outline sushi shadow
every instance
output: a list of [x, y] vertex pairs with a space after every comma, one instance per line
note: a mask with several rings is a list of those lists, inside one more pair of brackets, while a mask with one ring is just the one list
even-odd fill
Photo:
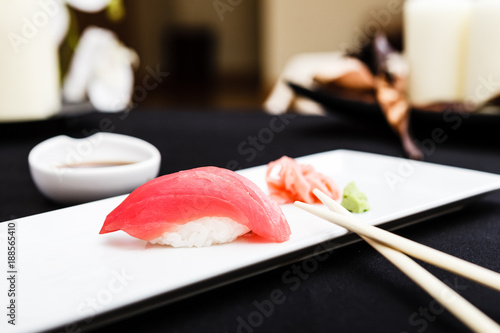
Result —
[[129, 251], [145, 250], [149, 249], [160, 248], [175, 248], [167, 245], [157, 244], [153, 244], [147, 241], [133, 238], [129, 239], [120, 239], [116, 238], [114, 239], [110, 239], [105, 242], [105, 245], [113, 248], [118, 249]]
[[146, 249], [150, 246], [148, 245], [154, 245], [145, 241], [133, 238], [113, 238], [105, 240], [105, 245], [110, 247], [117, 248], [118, 248], [129, 251], [136, 250], [141, 250]]
[[260, 236], [252, 232], [250, 232], [246, 234], [241, 236], [236, 239], [236, 242], [247, 243], [270, 243], [270, 240]]
[[[110, 247], [117, 248], [128, 251], [144, 250], [148, 249], [159, 248], [169, 248], [174, 249], [175, 247], [159, 244], [153, 244], [147, 241], [137, 239], [133, 238], [117, 238], [111, 238], [105, 241], [105, 245]], [[250, 243], [254, 244], [263, 243], [269, 243], [269, 240], [254, 233], [250, 232], [237, 238], [233, 243]], [[226, 244], [214, 244], [210, 246], [222, 246]]]

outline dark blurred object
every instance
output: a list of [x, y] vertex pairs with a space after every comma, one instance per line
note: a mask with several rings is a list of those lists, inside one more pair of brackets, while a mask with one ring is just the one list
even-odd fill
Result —
[[[374, 125], [388, 125], [378, 104], [374, 98], [364, 98], [354, 93], [349, 94], [345, 94], [343, 90], [335, 89], [328, 87], [307, 87], [291, 82], [287, 82], [288, 86], [293, 90], [296, 95], [305, 97], [323, 105], [328, 113], [333, 114], [360, 122], [365, 122]], [[468, 124], [473, 128], [479, 128], [483, 126], [497, 126], [500, 122], [500, 108], [495, 112], [484, 113], [480, 112], [465, 113], [461, 104], [455, 104], [434, 104], [432, 108], [412, 108], [411, 121], [416, 123], [420, 126], [431, 126], [438, 127], [463, 125], [461, 120], [466, 119]]]
[[216, 39], [214, 33], [208, 27], [174, 26], [166, 31], [165, 36], [164, 49], [165, 63], [171, 74], [171, 80], [178, 83], [196, 86], [201, 86], [213, 82], [216, 71]]
[[190, 100], [195, 101], [200, 104], [208, 104], [214, 95], [214, 88], [217, 70], [216, 65], [216, 36], [210, 28], [202, 26], [195, 27], [191, 26], [174, 26], [167, 29], [164, 34], [163, 51], [163, 56], [164, 68], [167, 68], [170, 74], [167, 84], [164, 86], [171, 92], [169, 100]]

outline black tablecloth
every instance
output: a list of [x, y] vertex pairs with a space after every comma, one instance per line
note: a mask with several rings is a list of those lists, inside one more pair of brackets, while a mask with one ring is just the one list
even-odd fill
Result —
[[[467, 328], [446, 311], [430, 297], [365, 243], [358, 242], [333, 251], [315, 266], [305, 271], [301, 268], [304, 262], [297, 262], [236, 282], [96, 328], [97, 332], [119, 331], [136, 332], [429, 332], [466, 332]], [[288, 115], [272, 116], [257, 112], [236, 113], [211, 111], [138, 109], [126, 114], [107, 114], [95, 113], [40, 122], [13, 124], [0, 124], [0, 222], [60, 208], [43, 197], [35, 188], [30, 177], [27, 159], [30, 149], [43, 140], [58, 134], [83, 137], [101, 129], [138, 137], [153, 143], [162, 153], [161, 174], [207, 165], [238, 169], [267, 163], [284, 155], [294, 157], [336, 149], [348, 149], [394, 156], [403, 155], [398, 139], [385, 125], [377, 122], [339, 118], [333, 115], [326, 117]], [[500, 272], [500, 192], [494, 192], [467, 205], [463, 210], [395, 231], [404, 236], [491, 269]], [[500, 120], [493, 118], [457, 116], [439, 121], [414, 123], [416, 139], [425, 148], [426, 161], [496, 173], [500, 173]], [[500, 295], [485, 287], [423, 263], [424, 266], [495, 320], [500, 322]]]

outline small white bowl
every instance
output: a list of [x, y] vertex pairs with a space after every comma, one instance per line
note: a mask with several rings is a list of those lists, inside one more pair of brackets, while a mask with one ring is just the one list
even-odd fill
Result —
[[40, 143], [31, 150], [28, 159], [31, 174], [35, 184], [42, 194], [54, 201], [69, 204], [91, 201], [127, 193], [157, 176], [159, 171], [161, 158], [158, 150], [152, 145], [144, 140], [124, 135], [100, 132], [83, 139], [76, 139], [65, 136], [57, 136]]

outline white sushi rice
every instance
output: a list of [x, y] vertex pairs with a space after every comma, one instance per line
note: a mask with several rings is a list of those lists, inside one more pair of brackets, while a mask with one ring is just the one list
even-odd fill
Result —
[[234, 240], [239, 236], [249, 232], [249, 228], [227, 217], [204, 217], [178, 226], [174, 229], [164, 233], [163, 235], [150, 241], [154, 244], [169, 245], [173, 247], [201, 247], [210, 246], [213, 244], [218, 244], [230, 242]]

